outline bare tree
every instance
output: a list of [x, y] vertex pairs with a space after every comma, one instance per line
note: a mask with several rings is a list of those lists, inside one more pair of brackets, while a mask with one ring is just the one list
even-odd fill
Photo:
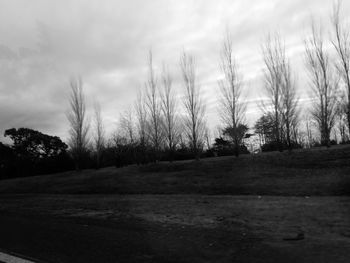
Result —
[[136, 102], [135, 103], [135, 108], [137, 121], [137, 125], [138, 135], [140, 143], [141, 148], [144, 149], [146, 145], [147, 139], [147, 112], [145, 99], [141, 91], [139, 91]]
[[231, 131], [230, 136], [234, 144], [235, 150], [235, 155], [239, 156], [240, 142], [238, 131], [238, 127], [243, 123], [245, 116], [246, 108], [246, 104], [243, 103], [241, 99], [242, 85], [240, 77], [237, 70], [237, 65], [233, 53], [233, 49], [231, 37], [227, 31], [226, 33], [223, 42], [221, 54], [221, 70], [224, 75], [224, 79], [219, 81], [219, 85], [221, 93], [220, 102], [220, 114], [223, 121], [226, 127]]
[[129, 108], [122, 113], [120, 114], [119, 123], [120, 129], [123, 134], [123, 137], [127, 138], [128, 142], [128, 143], [133, 144], [135, 140], [135, 133], [134, 116], [133, 112], [131, 108]]
[[[340, 136], [340, 142], [342, 143], [346, 143], [349, 139], [349, 134], [347, 122], [347, 104], [345, 101], [341, 101], [337, 106], [337, 119], [338, 129]], [[342, 97], [344, 96], [339, 96]]]
[[334, 32], [333, 32], [335, 40], [332, 39], [332, 43], [336, 51], [338, 56], [338, 60], [336, 66], [340, 76], [345, 85], [345, 92], [344, 101], [346, 106], [347, 124], [349, 131], [350, 129], [350, 31], [349, 27], [342, 24], [340, 20], [342, 18], [340, 17], [341, 1], [339, 0], [333, 6], [332, 20], [332, 24]]
[[206, 147], [207, 150], [211, 150], [211, 132], [208, 126], [207, 128], [206, 126], [204, 135], [205, 139]]
[[155, 76], [153, 65], [153, 58], [151, 50], [149, 53], [149, 62], [148, 60], [149, 73], [148, 80], [146, 86], [146, 104], [149, 116], [150, 128], [150, 136], [153, 146], [155, 153], [155, 160], [157, 161], [159, 157], [159, 153], [162, 137], [162, 133], [161, 110], [161, 105], [158, 87], [157, 86], [157, 80]]
[[335, 122], [336, 110], [336, 94], [338, 86], [338, 80], [334, 77], [329, 56], [325, 49], [323, 36], [321, 27], [317, 28], [313, 21], [311, 25], [312, 32], [311, 36], [305, 40], [306, 62], [311, 81], [312, 90], [315, 97], [314, 99], [313, 108], [311, 113], [315, 121], [317, 122], [321, 137], [321, 143], [324, 145], [330, 146], [330, 134]]
[[71, 93], [69, 98], [70, 108], [67, 114], [68, 119], [70, 124], [70, 134], [69, 145], [71, 149], [77, 170], [80, 170], [82, 158], [87, 149], [89, 141], [88, 136], [89, 126], [86, 120], [86, 108], [85, 99], [83, 91], [83, 83], [81, 78], [72, 78], [70, 82]]
[[273, 109], [274, 119], [274, 137], [281, 151], [281, 143], [286, 141], [289, 149], [292, 150], [292, 138], [296, 139], [299, 112], [297, 108], [299, 99], [297, 98], [296, 91], [296, 86], [294, 81], [289, 59], [286, 56], [285, 46], [282, 42], [279, 35], [277, 33], [273, 38], [269, 34], [265, 44], [263, 47], [263, 52], [264, 62], [267, 70], [265, 72], [265, 90]]
[[310, 119], [307, 115], [306, 120], [306, 130], [307, 136], [308, 148], [311, 148], [313, 143], [312, 129], [311, 128], [312, 124]]
[[[281, 146], [282, 135], [281, 128], [282, 117], [281, 110], [283, 107], [282, 91], [283, 81], [283, 72], [282, 61], [284, 61], [284, 53], [285, 55], [284, 47], [281, 43], [278, 34], [273, 39], [270, 34], [269, 34], [264, 45], [262, 46], [262, 50], [264, 62], [266, 69], [264, 73], [265, 85], [265, 90], [269, 100], [270, 104], [272, 105], [274, 118], [274, 135], [276, 143]], [[266, 107], [264, 104], [265, 110], [266, 112]]]
[[178, 119], [176, 111], [177, 107], [176, 98], [172, 88], [172, 80], [169, 71], [163, 65], [162, 82], [163, 86], [163, 90], [161, 98], [161, 103], [163, 115], [163, 119], [164, 129], [166, 137], [167, 148], [169, 149], [171, 155], [170, 159], [172, 160], [172, 157], [175, 150], [178, 139]]
[[94, 139], [96, 154], [96, 160], [97, 168], [100, 168], [101, 164], [101, 157], [105, 144], [105, 131], [103, 123], [103, 120], [101, 112], [101, 106], [98, 102], [94, 102], [94, 128], [95, 130]]
[[282, 86], [282, 116], [283, 124], [285, 128], [285, 135], [289, 150], [293, 149], [292, 148], [292, 138], [295, 143], [298, 143], [298, 128], [300, 111], [298, 109], [298, 105], [299, 99], [296, 93], [296, 86], [293, 79], [290, 63], [288, 59], [286, 59], [285, 54], [281, 54], [281, 58], [283, 58], [282, 65], [281, 64], [283, 77]]
[[200, 150], [203, 144], [203, 138], [205, 130], [204, 120], [205, 112], [205, 105], [200, 95], [200, 89], [196, 81], [195, 62], [193, 56], [187, 55], [184, 51], [180, 60], [180, 65], [182, 73], [185, 89], [184, 103], [185, 109], [185, 118], [184, 125], [190, 142], [190, 146], [196, 159], [199, 160], [200, 154]]

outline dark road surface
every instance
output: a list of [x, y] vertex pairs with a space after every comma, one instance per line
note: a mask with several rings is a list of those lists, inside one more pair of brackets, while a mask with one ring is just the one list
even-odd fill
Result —
[[275, 263], [286, 262], [290, 263], [329, 262], [349, 262], [350, 248], [343, 242], [327, 242], [315, 245], [306, 240], [289, 242], [282, 241], [269, 245], [267, 241], [248, 233], [244, 237], [238, 232], [234, 232], [219, 228], [211, 229], [198, 228], [181, 225], [171, 225], [157, 224], [131, 218], [118, 221], [79, 219], [67, 219], [34, 215], [3, 214], [0, 217], [0, 250], [7, 251], [33, 259], [37, 259], [41, 262], [71, 262], [78, 263], [101, 262], [105, 263], [112, 262], [155, 262], [244, 262]]
[[61, 220], [30, 218], [22, 218], [19, 216], [6, 216], [0, 215], [0, 248], [34, 258], [49, 262], [128, 262], [137, 261], [138, 257], [144, 257], [153, 250], [147, 246], [148, 242], [144, 242], [148, 239], [147, 232], [140, 228], [133, 229], [120, 227], [119, 228], [82, 224], [65, 220]]
[[[44, 262], [86, 262], [202, 262], [208, 260], [220, 259], [220, 255], [209, 251], [204, 253], [200, 251], [211, 246], [210, 241], [217, 238], [218, 231], [202, 233], [203, 231], [194, 232], [183, 227], [177, 229], [173, 227], [153, 226], [143, 222], [136, 222], [132, 219], [123, 222], [103, 223], [74, 220], [22, 216], [18, 215], [0, 215], [0, 249], [26, 256], [33, 259], [38, 259]], [[217, 252], [222, 254], [224, 248], [219, 248]]]

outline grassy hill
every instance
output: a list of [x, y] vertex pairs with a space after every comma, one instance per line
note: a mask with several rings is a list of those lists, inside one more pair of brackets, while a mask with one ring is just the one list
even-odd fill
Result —
[[[142, 166], [131, 166], [118, 169], [114, 167], [97, 170], [88, 170], [0, 181], [0, 224], [1, 248], [50, 262], [220, 262], [291, 262], [348, 262], [350, 243], [350, 145], [280, 153], [276, 152], [236, 157], [223, 157], [204, 159], [199, 162], [187, 161], [170, 163], [164, 162]], [[303, 239], [295, 239], [302, 233]]]
[[295, 196], [318, 195], [350, 195], [350, 146], [346, 146], [336, 146], [329, 149], [319, 148], [279, 153], [281, 152], [264, 153], [256, 155], [245, 155], [238, 158], [232, 157], [221, 157], [205, 159], [198, 162], [192, 161], [186, 161], [170, 163], [164, 162], [142, 166], [135, 165], [117, 169], [113, 167], [96, 170], [86, 170], [79, 172], [68, 172], [57, 174], [13, 179], [0, 181], [0, 193], [44, 193], [67, 194], [100, 194], [104, 193], [127, 194], [220, 194], [243, 195], [280, 195]]

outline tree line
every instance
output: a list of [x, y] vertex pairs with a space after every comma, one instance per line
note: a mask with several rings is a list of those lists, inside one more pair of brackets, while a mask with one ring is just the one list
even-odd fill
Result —
[[[283, 38], [277, 33], [269, 33], [261, 46], [261, 52], [264, 64], [262, 88], [264, 92], [264, 97], [259, 104], [263, 114], [256, 122], [251, 133], [246, 121], [247, 104], [244, 96], [245, 88], [244, 79], [234, 52], [232, 37], [228, 29], [224, 34], [221, 46], [219, 68], [223, 78], [218, 81], [218, 110], [222, 125], [214, 137], [216, 142], [212, 143], [213, 132], [208, 129], [206, 118], [206, 105], [198, 79], [195, 56], [183, 51], [180, 57], [178, 66], [182, 79], [182, 93], [177, 93], [174, 88], [172, 75], [165, 63], [159, 71], [154, 64], [153, 53], [149, 51], [147, 63], [148, 72], [144, 87], [140, 89], [133, 105], [127, 110], [120, 114], [118, 130], [107, 139], [101, 106], [95, 102], [93, 116], [88, 121], [86, 111], [86, 104], [82, 78], [72, 78], [70, 82], [69, 110], [67, 116], [70, 125], [68, 146], [62, 148], [61, 153], [67, 153], [70, 159], [69, 167], [74, 166], [76, 170], [93, 166], [97, 168], [113, 164], [117, 167], [133, 163], [140, 164], [165, 160], [170, 161], [220, 155], [238, 155], [249, 152], [244, 140], [256, 134], [262, 151], [278, 150], [280, 151], [322, 145], [329, 147], [333, 142], [331, 136], [332, 132], [339, 131], [341, 143], [349, 142], [350, 118], [350, 30], [341, 20], [341, 2], [337, 1], [333, 6], [330, 22], [332, 34], [328, 37], [324, 34], [322, 25], [313, 20], [310, 24], [310, 35], [304, 39], [305, 68], [308, 73], [309, 84], [311, 92], [311, 107], [306, 117], [302, 115], [298, 84]], [[6, 131], [5, 134], [15, 141], [10, 149], [20, 156], [18, 145], [14, 135]], [[303, 131], [302, 122], [306, 123], [306, 135]], [[327, 48], [330, 44], [332, 49]]]
[[[349, 30], [341, 21], [341, 3], [339, 0], [333, 7], [331, 18], [332, 34], [328, 39], [325, 35], [322, 26], [314, 21], [310, 22], [310, 35], [304, 39], [305, 53], [305, 67], [308, 73], [311, 96], [311, 106], [307, 123], [307, 136], [302, 137], [301, 127], [302, 117], [298, 85], [283, 38], [277, 33], [271, 33], [267, 35], [261, 49], [264, 64], [263, 85], [265, 97], [260, 104], [263, 114], [254, 125], [254, 133], [258, 136], [262, 150], [283, 150], [315, 145], [324, 145], [328, 147], [332, 144], [331, 133], [335, 131], [337, 124], [341, 135], [340, 141], [344, 143], [349, 140], [350, 113], [350, 79], [349, 74], [350, 52]], [[148, 76], [144, 88], [139, 92], [135, 106], [121, 116], [121, 131], [114, 136], [114, 141], [126, 144], [137, 144], [141, 151], [150, 150], [153, 161], [160, 160], [166, 151], [170, 160], [178, 147], [187, 148], [195, 159], [199, 159], [204, 148], [211, 149], [210, 132], [206, 125], [206, 108], [197, 79], [195, 58], [190, 54], [183, 52], [180, 57], [179, 66], [182, 75], [183, 89], [180, 100], [173, 88], [171, 74], [164, 64], [160, 73], [155, 70], [152, 51], [148, 57]], [[218, 82], [218, 91], [219, 112], [222, 122], [222, 126], [215, 142], [214, 146], [226, 140], [237, 157], [241, 152], [245, 137], [250, 136], [246, 122], [247, 105], [244, 99], [244, 86], [243, 77], [234, 54], [232, 38], [227, 29], [222, 40], [220, 59], [220, 70], [223, 76]], [[332, 50], [326, 47], [330, 42], [337, 56], [331, 56]], [[317, 129], [317, 133], [312, 131], [311, 126]]]

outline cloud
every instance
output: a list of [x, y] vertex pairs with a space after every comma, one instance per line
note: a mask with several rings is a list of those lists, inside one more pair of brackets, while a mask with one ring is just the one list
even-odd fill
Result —
[[[278, 1], [262, 0], [246, 1], [200, 1], [196, 0], [182, 1], [162, 0], [146, 1], [55, 1], [37, 0], [31, 1], [17, 0], [3, 3], [0, 12], [0, 134], [7, 128], [26, 126], [66, 138], [69, 124], [64, 116], [68, 108], [69, 77], [81, 75], [85, 84], [85, 93], [91, 109], [93, 100], [99, 100], [110, 132], [114, 129], [120, 112], [134, 101], [138, 89], [143, 86], [146, 79], [147, 54], [149, 49], [153, 50], [156, 67], [160, 71], [162, 63], [168, 64], [174, 79], [174, 87], [180, 94], [183, 89], [179, 67], [179, 56], [184, 49], [196, 57], [198, 81], [208, 102], [207, 110], [211, 127], [217, 126], [217, 81], [220, 76], [219, 67], [219, 55], [222, 36], [226, 26], [232, 32], [236, 56], [248, 90], [248, 99], [254, 102], [261, 89], [262, 62], [260, 44], [269, 30], [278, 30], [285, 39], [288, 49], [292, 53], [296, 71], [304, 87], [305, 77], [302, 72], [302, 39], [311, 12], [327, 19], [331, 4], [327, 1]], [[258, 110], [250, 110], [247, 117], [252, 122], [256, 117]], [[350, 4], [344, 2], [344, 10], [349, 10]]]

